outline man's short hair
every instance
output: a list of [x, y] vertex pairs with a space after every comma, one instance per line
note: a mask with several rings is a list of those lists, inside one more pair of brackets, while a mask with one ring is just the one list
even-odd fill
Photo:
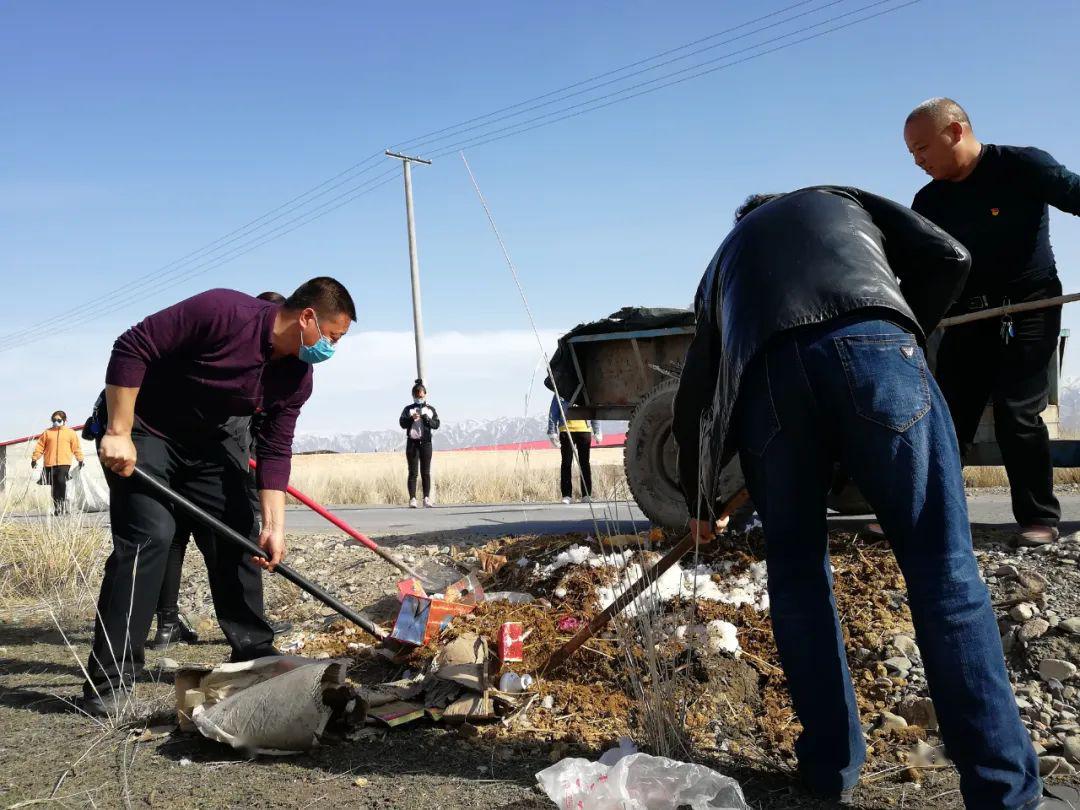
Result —
[[768, 194], [755, 194], [748, 196], [735, 212], [734, 221], [737, 223], [752, 211], [782, 195], [777, 193], [772, 193]]
[[280, 305], [286, 302], [286, 297], [276, 291], [265, 291], [256, 296], [257, 299]]
[[943, 129], [950, 124], [956, 122], [965, 125], [970, 129], [972, 128], [970, 118], [962, 106], [954, 100], [944, 97], [937, 97], [926, 100], [914, 108], [905, 121], [905, 126], [914, 119], [925, 116], [929, 118], [939, 129]]
[[357, 320], [355, 305], [351, 296], [343, 284], [330, 277], [316, 277], [304, 283], [285, 300], [284, 308], [290, 310], [302, 310], [310, 307], [319, 314], [328, 317], [340, 314], [346, 314], [352, 322]]

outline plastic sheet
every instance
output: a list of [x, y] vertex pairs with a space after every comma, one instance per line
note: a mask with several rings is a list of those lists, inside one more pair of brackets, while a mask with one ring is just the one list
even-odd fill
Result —
[[736, 781], [704, 766], [641, 753], [628, 753], [633, 748], [621, 743], [620, 748], [607, 752], [597, 763], [581, 758], [567, 758], [538, 773], [537, 779], [548, 797], [564, 810], [674, 810], [688, 806], [694, 810], [749, 810], [739, 785]]

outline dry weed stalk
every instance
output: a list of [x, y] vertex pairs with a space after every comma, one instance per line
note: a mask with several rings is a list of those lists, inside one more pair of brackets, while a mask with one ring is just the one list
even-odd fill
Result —
[[[626, 664], [625, 671], [631, 687], [636, 705], [636, 718], [641, 737], [639, 743], [656, 755], [677, 759], [685, 758], [689, 749], [689, 739], [685, 725], [686, 709], [684, 700], [687, 675], [682, 655], [672, 655], [668, 638], [673, 627], [672, 617], [664, 615], [665, 604], [661, 597], [656, 579], [651, 579], [646, 589], [624, 614], [612, 623]], [[619, 494], [629, 514], [631, 504], [625, 490], [615, 495], [615, 515], [608, 515], [608, 535], [618, 516]], [[627, 563], [635, 551], [639, 554], [646, 550], [643, 538], [637, 549], [622, 549], [623, 564]], [[641, 565], [642, 570], [647, 571], [649, 566]]]

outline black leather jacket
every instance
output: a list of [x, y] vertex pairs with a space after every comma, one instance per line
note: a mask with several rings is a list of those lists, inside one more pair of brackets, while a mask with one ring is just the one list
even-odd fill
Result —
[[931, 333], [961, 291], [970, 266], [970, 256], [964, 246], [907, 207], [856, 188], [824, 186], [798, 190], [769, 201], [739, 221], [717, 251], [700, 284], [695, 302], [697, 320], [695, 338], [689, 348], [674, 406], [673, 434], [678, 446], [680, 480], [692, 516], [712, 516], [716, 501], [735, 493], [719, 491], [719, 472], [738, 448], [725, 446], [729, 425], [744, 368], [774, 334], [801, 326], [819, 323], [860, 310], [881, 310], [883, 316], [908, 327], [922, 340]]
[[421, 410], [420, 426], [422, 435], [421, 442], [432, 442], [432, 431], [439, 428], [440, 422], [437, 412], [430, 404], [425, 402], [423, 406], [412, 403], [405, 406], [399, 418], [399, 425], [406, 431], [407, 436], [413, 424], [412, 416], [415, 410]]

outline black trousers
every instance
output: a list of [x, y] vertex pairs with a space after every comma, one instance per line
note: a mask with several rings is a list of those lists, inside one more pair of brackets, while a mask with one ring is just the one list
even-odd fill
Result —
[[45, 479], [50, 483], [54, 510], [56, 514], [66, 510], [66, 494], [70, 465], [55, 465], [44, 469]]
[[[87, 666], [90, 682], [83, 687], [88, 695], [121, 686], [129, 687], [143, 670], [145, 642], [161, 590], [177, 522], [172, 504], [133, 479], [105, 473], [110, 489], [110, 515], [114, 547], [106, 565], [98, 603], [93, 646]], [[243, 535], [257, 540], [258, 530], [249, 494], [246, 472], [221, 443], [181, 444], [153, 436], [136, 427], [132, 436], [137, 450], [139, 466]], [[206, 561], [211, 592], [220, 626], [232, 648], [233, 662], [274, 654], [273, 632], [264, 616], [261, 572], [240, 548], [224, 540], [216, 542]]]
[[208, 570], [212, 569], [214, 556], [216, 552], [214, 532], [192, 524], [185, 516], [176, 515], [176, 530], [171, 542], [167, 558], [166, 569], [158, 599], [156, 611], [159, 617], [159, 623], [175, 623], [179, 616], [178, 599], [181, 586], [183, 565], [189, 540], [193, 537], [206, 562]]
[[423, 497], [430, 497], [432, 482], [431, 473], [432, 445], [430, 441], [417, 440], [409, 438], [406, 445], [406, 455], [408, 467], [408, 493], [410, 498], [416, 498], [418, 471], [422, 481]]
[[576, 446], [581, 471], [580, 486], [581, 497], [590, 496], [592, 491], [592, 481], [590, 461], [590, 453], [592, 437], [592, 433], [588, 431], [569, 432], [559, 431], [561, 456], [560, 487], [562, 497], [572, 497], [573, 493], [572, 480], [572, 467], [574, 450]]
[[[1013, 315], [1015, 335], [1005, 344], [1001, 338], [1001, 321], [996, 319], [954, 327], [945, 331], [937, 357], [936, 378], [950, 408], [962, 453], [967, 451], [973, 441], [981, 415], [988, 401], [992, 401], [996, 435], [1010, 484], [1013, 513], [1019, 525], [1057, 526], [1061, 516], [1060, 504], [1053, 491], [1053, 472], [1048, 431], [1040, 415], [1047, 405], [1049, 390], [1049, 363], [1058, 341], [1061, 321], [1061, 307]], [[1042, 290], [1030, 296], [1031, 300], [1062, 294], [1058, 283], [1056, 289]]]

